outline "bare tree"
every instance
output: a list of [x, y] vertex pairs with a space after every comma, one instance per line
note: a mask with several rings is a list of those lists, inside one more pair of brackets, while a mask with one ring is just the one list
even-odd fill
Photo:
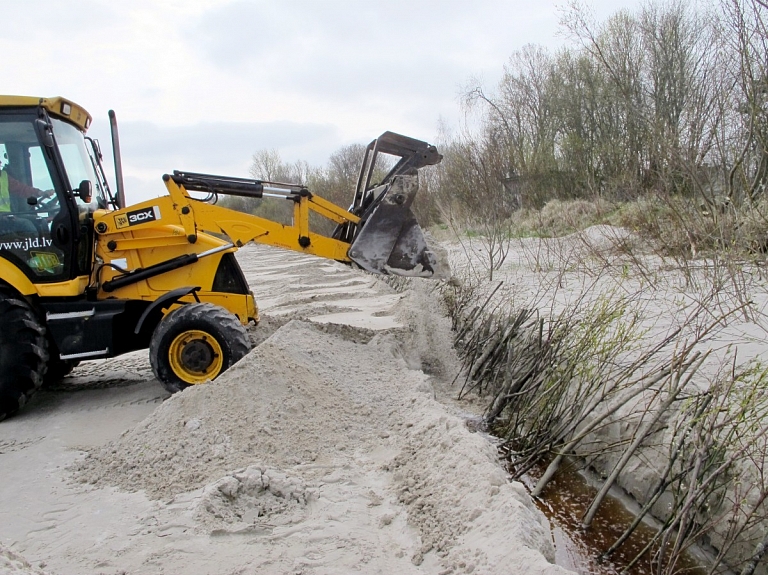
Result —
[[510, 216], [517, 206], [514, 199], [505, 190], [504, 182], [510, 175], [504, 146], [499, 144], [493, 131], [489, 131], [481, 141], [466, 136], [451, 143], [444, 151], [445, 158], [440, 167], [439, 187], [444, 219], [456, 229], [457, 235], [464, 243], [465, 249], [472, 252], [471, 260], [480, 262], [484, 273], [492, 281], [494, 272], [502, 265], [509, 251], [511, 239]]
[[728, 182], [730, 196], [736, 196], [742, 191], [748, 200], [753, 201], [764, 192], [768, 178], [768, 33], [765, 20], [768, 9], [760, 0], [730, 0], [723, 3], [726, 26], [730, 33], [726, 38], [730, 41], [730, 50], [734, 54], [732, 70], [732, 82], [737, 94], [734, 105], [738, 113], [733, 118], [738, 124], [737, 129], [729, 134], [733, 144], [733, 157]]

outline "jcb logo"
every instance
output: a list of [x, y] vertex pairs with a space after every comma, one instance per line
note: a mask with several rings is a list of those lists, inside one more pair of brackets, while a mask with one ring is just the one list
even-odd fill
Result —
[[121, 214], [115, 216], [115, 225], [117, 229], [119, 229], [127, 227], [130, 225], [128, 219], [125, 215]]

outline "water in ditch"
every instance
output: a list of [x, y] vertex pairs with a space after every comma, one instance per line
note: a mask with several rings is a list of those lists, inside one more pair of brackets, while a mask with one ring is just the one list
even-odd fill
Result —
[[[542, 497], [534, 499], [551, 523], [557, 564], [582, 574], [607, 575], [617, 575], [631, 562], [653, 537], [656, 531], [652, 526], [642, 523], [628, 540], [609, 559], [600, 561], [598, 557], [618, 539], [634, 519], [629, 498], [615, 492], [603, 502], [591, 526], [585, 530], [581, 525], [581, 518], [598, 491], [592, 486], [585, 475], [568, 466], [563, 466], [546, 488]], [[675, 570], [692, 575], [703, 575], [707, 572], [695, 558], [689, 555], [678, 562]], [[645, 557], [626, 572], [630, 575], [646, 575], [653, 572], [649, 556]], [[531, 490], [543, 469], [532, 471], [530, 476], [523, 477], [521, 481]]]

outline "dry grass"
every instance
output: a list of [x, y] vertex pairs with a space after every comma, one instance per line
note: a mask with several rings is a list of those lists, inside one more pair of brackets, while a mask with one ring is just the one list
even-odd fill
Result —
[[613, 208], [600, 202], [591, 202], [584, 200], [556, 200], [551, 200], [540, 210], [521, 210], [512, 217], [512, 228], [516, 236], [527, 237], [560, 237], [586, 228], [593, 225], [607, 223], [607, 214]]

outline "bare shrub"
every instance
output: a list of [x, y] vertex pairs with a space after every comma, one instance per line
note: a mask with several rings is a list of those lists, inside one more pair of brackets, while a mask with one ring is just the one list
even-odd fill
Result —
[[[727, 568], [751, 569], [765, 557], [768, 485], [763, 474], [768, 438], [768, 370], [757, 362], [738, 366], [735, 357], [716, 374], [706, 377], [700, 370], [711, 353], [701, 346], [751, 304], [736, 297], [724, 297], [720, 283], [687, 303], [687, 314], [660, 337], [650, 334], [644, 307], [650, 299], [623, 287], [608, 289], [597, 277], [583, 286], [581, 295], [556, 307], [558, 285], [566, 281], [564, 274], [549, 275], [544, 292], [535, 295], [539, 303], [552, 302], [548, 308], [520, 305], [520, 300], [505, 306], [504, 298], [494, 297], [501, 284], [487, 290], [476, 284], [465, 290], [453, 285], [454, 292], [463, 294], [461, 305], [453, 305], [457, 347], [464, 362], [463, 381], [459, 394], [476, 393], [489, 397], [484, 421], [503, 441], [513, 463], [513, 475], [518, 478], [543, 461], [547, 467], [532, 494], [543, 497], [545, 487], [566, 458], [602, 466], [604, 482], [581, 520], [588, 527], [610, 488], [619, 481], [629, 463], [650, 453], [663, 453], [636, 520], [603, 555], [608, 556], [623, 544], [646, 515], [653, 512], [662, 526], [641, 555], [653, 557], [654, 573], [676, 573], [682, 556], [695, 544], [711, 544], [715, 550], [709, 567], [712, 574]], [[606, 441], [606, 431], [620, 423], [623, 431], [619, 440]]]

